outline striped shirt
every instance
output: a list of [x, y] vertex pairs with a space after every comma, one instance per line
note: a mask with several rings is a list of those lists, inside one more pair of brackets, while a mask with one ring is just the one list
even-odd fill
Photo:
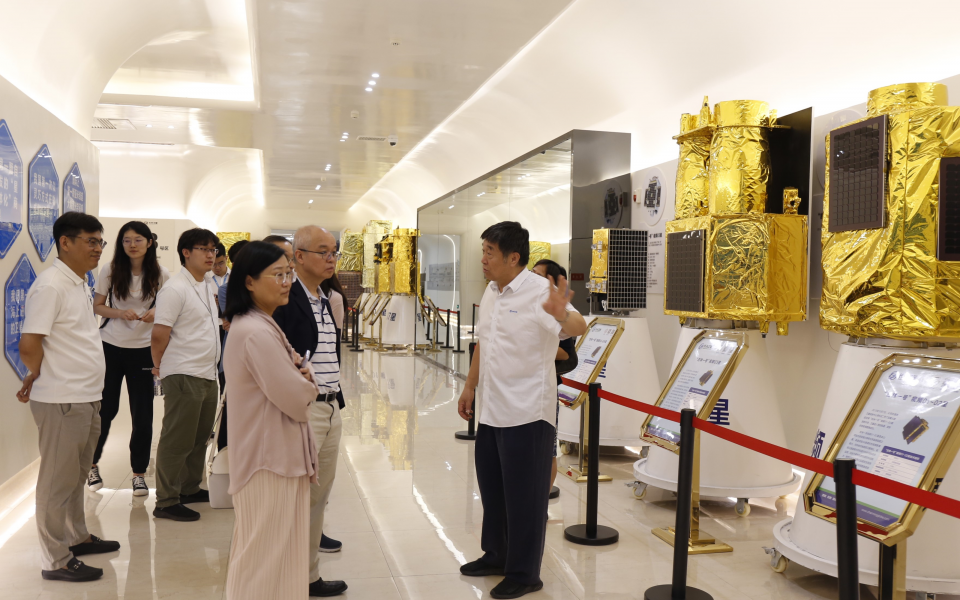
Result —
[[318, 343], [315, 351], [311, 358], [311, 363], [315, 374], [315, 378], [322, 393], [339, 391], [339, 364], [336, 351], [336, 328], [329, 302], [321, 289], [316, 289], [317, 296], [311, 293], [298, 277], [298, 282], [303, 286], [313, 311], [318, 331]]

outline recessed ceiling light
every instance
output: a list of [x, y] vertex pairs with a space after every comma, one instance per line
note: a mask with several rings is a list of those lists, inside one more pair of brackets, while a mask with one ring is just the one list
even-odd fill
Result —
[[152, 128], [152, 124], [147, 124], [146, 127], [148, 128]]
[[331, 164], [327, 164], [326, 167], [326, 168], [330, 169], [328, 168], [331, 168], [332, 165]]
[[349, 132], [345, 132], [341, 135], [346, 136], [350, 135], [347, 133]]
[[346, 140], [342, 138], [338, 141], [343, 142], [347, 141]]
[[380, 77], [379, 73], [372, 73], [371, 77], [372, 76], [374, 78], [378, 78]]
[[308, 204], [312, 204], [313, 203], [313, 199], [309, 199], [308, 202]]
[[321, 189], [321, 185], [317, 184], [319, 185], [316, 185], [315, 190], [317, 190]]
[[374, 86], [376, 85], [376, 81], [372, 80], [370, 80], [369, 82], [368, 80], [368, 85]]
[[167, 127], [170, 129], [174, 129], [174, 127], [175, 126], [171, 125]]
[[364, 89], [366, 90], [364, 91], [370, 92], [374, 89], [372, 87], [368, 87]]
[[485, 195], [485, 192], [481, 192], [481, 193], [477, 195], [479, 197]]
[[454, 207], [454, 205], [451, 205], [447, 208], [449, 209], [453, 209]]

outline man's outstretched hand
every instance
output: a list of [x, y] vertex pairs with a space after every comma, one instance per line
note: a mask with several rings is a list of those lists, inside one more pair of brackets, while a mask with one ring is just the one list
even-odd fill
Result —
[[567, 306], [574, 296], [574, 292], [569, 289], [567, 279], [561, 275], [556, 282], [552, 276], [548, 276], [551, 286], [551, 290], [547, 300], [543, 305], [545, 311], [558, 321], [564, 321], [567, 317]]

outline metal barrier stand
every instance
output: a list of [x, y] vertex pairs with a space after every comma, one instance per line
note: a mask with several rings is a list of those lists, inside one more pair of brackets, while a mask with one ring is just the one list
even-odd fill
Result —
[[[465, 352], [461, 348], [461, 338], [460, 311], [458, 310], [454, 312], [456, 312], [458, 320], [457, 325], [457, 342], [456, 349], [452, 350], [453, 353], [461, 353]], [[448, 312], [448, 329], [449, 327], [449, 310]]]
[[[696, 431], [692, 423], [697, 413], [692, 409], [682, 409], [681, 414], [681, 434], [677, 490], [677, 509], [674, 530], [676, 540], [685, 540], [691, 538], [691, 515], [694, 514], [693, 497], [695, 492], [693, 484], [694, 473], [697, 468], [697, 446]], [[674, 543], [672, 583], [654, 586], [646, 590], [644, 594], [645, 600], [712, 600], [712, 596], [706, 592], [686, 585], [689, 553], [687, 543]]]
[[352, 309], [354, 314], [353, 325], [353, 341], [352, 348], [350, 348], [350, 352], [361, 352], [364, 350], [360, 347], [359, 340], [360, 339], [359, 332], [360, 312], [356, 309]]
[[440, 348], [447, 349], [452, 349], [453, 347], [450, 343], [450, 309], [444, 309], [446, 310], [440, 309], [447, 314], [447, 318], [445, 324], [445, 343]]
[[[455, 438], [462, 440], [476, 440], [476, 419], [475, 408], [476, 404], [475, 399], [471, 408], [473, 411], [468, 422], [468, 429], [465, 431], [459, 431], [455, 433]], [[470, 364], [472, 364], [475, 348], [477, 343], [472, 341], [469, 345], [469, 354]]]
[[476, 308], [478, 308], [478, 304], [472, 304], [472, 320], [471, 333], [472, 339], [476, 339]]
[[571, 542], [583, 545], [600, 546], [616, 543], [620, 537], [617, 530], [597, 523], [599, 479], [599, 442], [600, 434], [599, 430], [600, 418], [600, 384], [592, 382], [589, 386], [589, 394], [587, 410], [589, 411], [589, 432], [588, 436], [589, 454], [593, 463], [588, 469], [587, 476], [587, 491], [586, 524], [571, 525], [564, 532], [565, 539]]
[[859, 570], [857, 537], [856, 489], [851, 479], [857, 462], [853, 459], [836, 459], [833, 464], [836, 488], [838, 581], [839, 599], [844, 600], [859, 600]]

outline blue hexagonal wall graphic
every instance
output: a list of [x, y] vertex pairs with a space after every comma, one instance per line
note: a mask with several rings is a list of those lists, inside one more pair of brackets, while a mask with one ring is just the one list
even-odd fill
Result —
[[20, 259], [5, 283], [4, 308], [4, 339], [5, 355], [9, 363], [17, 373], [21, 380], [25, 377], [28, 369], [21, 360], [19, 349], [19, 344], [22, 326], [25, 314], [25, 303], [28, 290], [36, 278], [36, 274], [25, 253]]
[[75, 162], [71, 169], [64, 179], [63, 190], [63, 212], [75, 212], [86, 213], [86, 200], [85, 187], [80, 172], [78, 164]]
[[59, 203], [60, 181], [51, 155], [45, 143], [29, 165], [28, 176], [28, 229], [41, 260], [45, 261], [54, 247], [53, 224], [59, 216]]
[[0, 120], [0, 258], [5, 257], [22, 229], [23, 186], [22, 167], [22, 161], [14, 141], [8, 125], [5, 120]]

